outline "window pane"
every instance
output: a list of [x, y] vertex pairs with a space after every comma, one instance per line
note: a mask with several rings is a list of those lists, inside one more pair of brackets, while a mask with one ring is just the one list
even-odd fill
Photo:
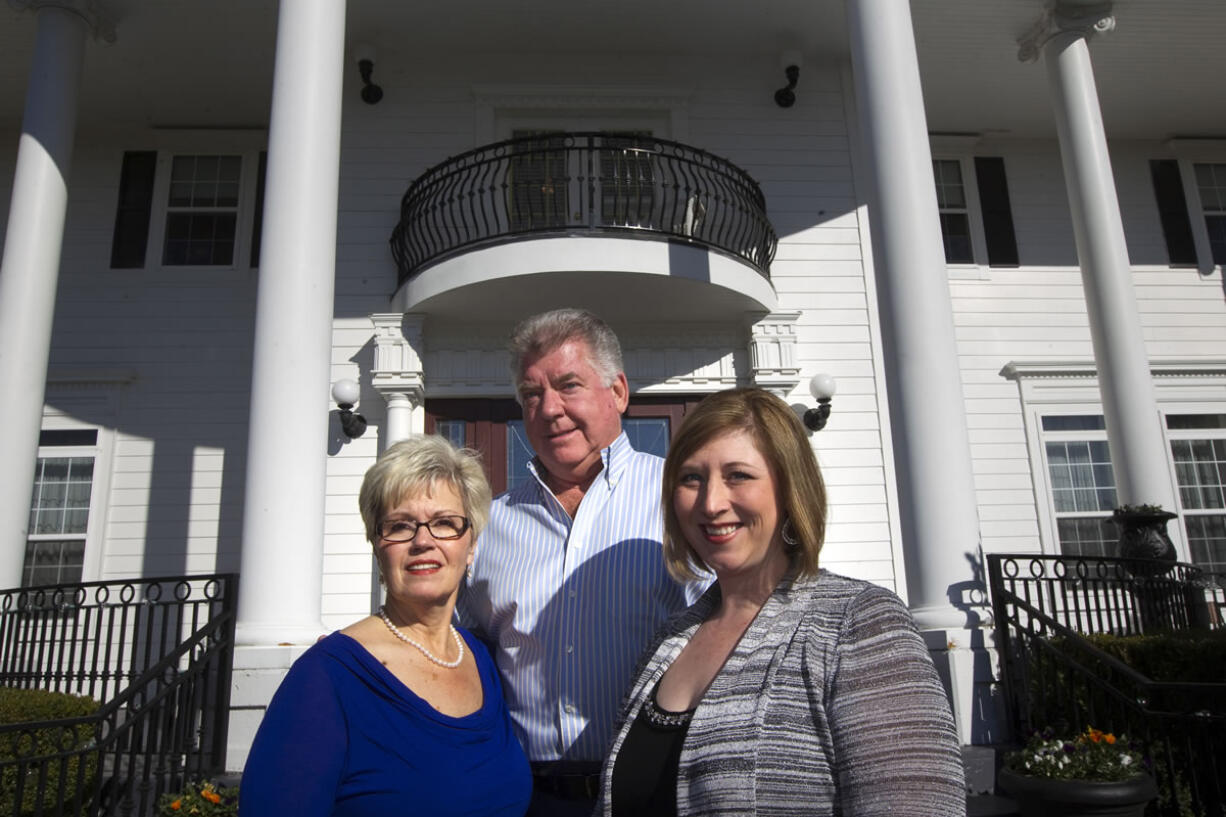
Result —
[[1185, 415], [1169, 414], [1165, 417], [1167, 428], [1175, 430], [1194, 429], [1217, 429], [1226, 428], [1226, 414], [1191, 414]]
[[525, 433], [522, 420], [510, 420], [506, 422], [507, 445], [507, 490], [511, 489], [532, 478], [527, 469], [527, 463], [533, 459], [535, 453]]
[[1226, 264], [1226, 216], [1205, 214], [1205, 219], [1211, 251], [1212, 260], [1214, 264]]
[[64, 540], [60, 541], [40, 541], [27, 543], [22, 585], [27, 586], [80, 582], [82, 573], [84, 550], [84, 542], [80, 540]]
[[1219, 509], [1226, 508], [1226, 489], [1222, 478], [1226, 471], [1226, 446], [1220, 445], [1223, 440], [1175, 440], [1170, 443], [1175, 464], [1181, 502], [1185, 510]]
[[1118, 555], [1118, 539], [1114, 526], [1108, 519], [1090, 518], [1066, 518], [1057, 520], [1057, 527], [1061, 550], [1064, 555], [1097, 557]]
[[1041, 420], [1043, 431], [1074, 431], [1105, 430], [1105, 421], [1103, 415], [1044, 415]]
[[934, 160], [933, 164], [939, 208], [966, 208], [966, 203], [960, 163], [958, 160]]
[[940, 218], [946, 261], [948, 263], [974, 263], [968, 216], [964, 213], [941, 213]]
[[669, 420], [665, 418], [624, 418], [623, 427], [631, 445], [635, 450], [663, 457], [667, 454], [668, 445], [671, 438]]
[[30, 532], [34, 534], [75, 533], [84, 533], [87, 520], [92, 488], [93, 459], [88, 457], [68, 458], [41, 458], [37, 464], [31, 505]]
[[468, 445], [466, 437], [466, 430], [467, 422], [460, 420], [437, 420], [435, 423], [435, 430], [438, 435], [443, 437], [456, 447], [464, 447]]
[[1212, 572], [1226, 575], [1226, 516], [1220, 515], [1207, 516], [1199, 515], [1184, 515], [1185, 529], [1193, 562]]
[[1114, 509], [1117, 501], [1112, 468], [1106, 444], [1095, 441], [1049, 441], [1045, 446], [1056, 513], [1096, 512]]

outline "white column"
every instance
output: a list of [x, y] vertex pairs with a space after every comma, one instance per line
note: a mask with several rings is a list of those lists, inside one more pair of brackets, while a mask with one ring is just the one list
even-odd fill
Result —
[[280, 4], [274, 74], [254, 350], [237, 634], [239, 644], [263, 645], [312, 643], [320, 633], [325, 485], [335, 264], [345, 12], [345, 0], [295, 0]]
[[861, 131], [870, 177], [869, 206], [884, 339], [909, 605], [921, 629], [960, 628], [974, 623], [966, 611], [954, 607], [950, 597], [973, 584], [972, 561], [978, 557], [979, 529], [964, 404], [926, 122], [909, 6], [896, 0], [847, 0], [851, 53]]
[[1168, 472], [1167, 454], [1135, 296], [1124, 233], [1087, 42], [1089, 31], [1110, 29], [1114, 24], [1111, 18], [1072, 20], [1056, 16], [1053, 22], [1060, 30], [1043, 45], [1088, 313], [1119, 503], [1126, 504], [1151, 503], [1174, 509], [1175, 499]]
[[81, 15], [56, 4], [39, 8], [36, 41], [28, 84], [2, 260], [0, 264], [0, 383], [5, 384], [6, 428], [0, 436], [0, 459], [4, 473], [0, 480], [0, 588], [17, 587], [21, 582], [34, 473], [41, 422], [66, 209], [81, 69], [88, 23]]

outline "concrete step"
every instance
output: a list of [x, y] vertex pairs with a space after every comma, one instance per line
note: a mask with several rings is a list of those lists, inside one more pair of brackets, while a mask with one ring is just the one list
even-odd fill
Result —
[[969, 794], [967, 800], [967, 817], [1020, 817], [1017, 803], [1009, 798], [993, 794]]

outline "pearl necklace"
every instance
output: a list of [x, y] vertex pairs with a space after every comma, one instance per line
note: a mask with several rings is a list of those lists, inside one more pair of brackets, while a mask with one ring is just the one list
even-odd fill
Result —
[[393, 635], [402, 641], [416, 648], [423, 653], [426, 658], [435, 664], [445, 668], [454, 668], [459, 666], [464, 657], [464, 648], [462, 639], [453, 624], [449, 627], [458, 650], [458, 657], [453, 661], [446, 661], [439, 658], [423, 645], [417, 641], [405, 635], [399, 628], [395, 626], [387, 615], [384, 606], [380, 606], [378, 613], [381, 618]]

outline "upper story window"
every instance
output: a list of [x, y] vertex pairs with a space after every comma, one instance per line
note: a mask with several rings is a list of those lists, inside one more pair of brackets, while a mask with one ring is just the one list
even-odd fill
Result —
[[1170, 266], [1194, 266], [1207, 273], [1226, 263], [1226, 140], [1208, 139], [1173, 139], [1167, 144], [1178, 158], [1151, 160], [1150, 165], [1152, 183]]
[[1009, 267], [1018, 265], [1019, 261], [1003, 158], [997, 157], [941, 157], [933, 159], [933, 170], [943, 240], [947, 264], [953, 266], [970, 266]]
[[933, 160], [933, 166], [946, 262], [950, 264], [974, 264], [970, 224], [965, 187], [963, 181], [960, 160]]
[[140, 268], [152, 264], [164, 267], [203, 267], [242, 268], [258, 266], [265, 156], [258, 151], [231, 144], [203, 145], [202, 151], [131, 151], [124, 154], [120, 172], [119, 198], [112, 244], [111, 268]]
[[1212, 260], [1215, 265], [1226, 264], [1226, 164], [1205, 164], [1194, 164], [1194, 172]]
[[231, 265], [233, 261], [239, 204], [242, 158], [235, 155], [187, 155], [172, 157], [163, 241], [162, 263], [167, 266], [184, 265]]

